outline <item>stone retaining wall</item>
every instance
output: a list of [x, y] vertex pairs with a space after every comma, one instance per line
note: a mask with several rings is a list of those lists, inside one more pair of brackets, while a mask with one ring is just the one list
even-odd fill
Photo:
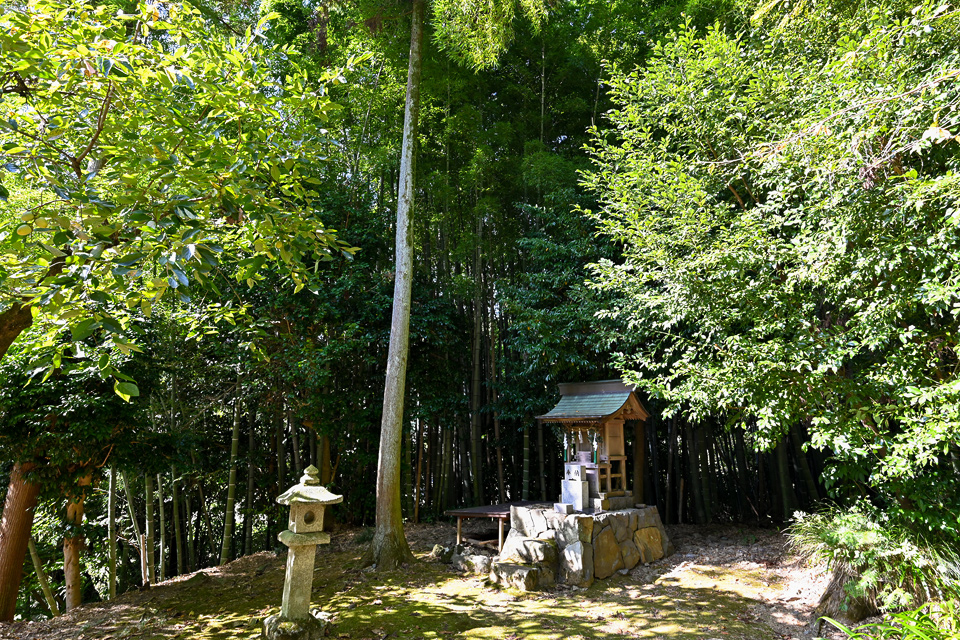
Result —
[[[511, 508], [511, 528], [499, 557], [491, 568], [491, 578], [496, 582], [511, 584], [523, 589], [537, 588], [552, 584], [554, 576], [565, 583], [586, 587], [596, 579], [605, 579], [618, 570], [630, 570], [640, 562], [648, 563], [672, 554], [674, 549], [664, 529], [656, 507], [633, 508], [592, 515], [577, 514], [565, 515], [549, 509], [517, 507]], [[518, 581], [510, 578], [515, 575], [523, 578]]]

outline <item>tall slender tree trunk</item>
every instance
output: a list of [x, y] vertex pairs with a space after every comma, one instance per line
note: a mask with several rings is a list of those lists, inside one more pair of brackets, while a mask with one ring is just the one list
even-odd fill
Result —
[[784, 522], [788, 521], [792, 516], [796, 508], [796, 500], [790, 475], [787, 454], [786, 438], [781, 438], [776, 447], [775, 452], [776, 464], [781, 495], [782, 513]]
[[[255, 422], [256, 412], [251, 402], [248, 418], [248, 432], [247, 469], [244, 526], [244, 540], [243, 551], [245, 556], [253, 553], [253, 540], [252, 536], [254, 515], [254, 478], [255, 468], [254, 461], [255, 445]], [[314, 449], [314, 456], [317, 454]]]
[[239, 451], [240, 419], [240, 401], [237, 397], [234, 404], [228, 487], [224, 517], [224, 529], [219, 560], [220, 565], [226, 564], [230, 558], [230, 549], [233, 535], [235, 512], [237, 461]]
[[107, 507], [108, 515], [108, 597], [111, 601], [116, 598], [117, 586], [117, 543], [116, 508], [116, 486], [117, 476], [115, 467], [111, 467], [109, 472], [108, 495], [108, 503]]
[[710, 427], [712, 423], [708, 421], [698, 426], [695, 431], [698, 465], [698, 475], [701, 486], [701, 494], [703, 502], [703, 508], [704, 522], [711, 523], [713, 514], [716, 482], [712, 481], [714, 474], [711, 468], [709, 451]]
[[706, 521], [701, 484], [699, 475], [700, 469], [696, 440], [693, 427], [689, 421], [684, 421], [684, 427], [686, 438], [687, 462], [687, 467], [690, 480], [689, 486], [693, 499], [696, 522], [703, 523]]
[[46, 573], [43, 567], [43, 563], [36, 548], [35, 541], [31, 536], [28, 543], [29, 550], [36, 575], [46, 602], [53, 618], [61, 614], [52, 590]]
[[185, 516], [184, 529], [186, 537], [187, 555], [185, 564], [187, 573], [196, 569], [198, 565], [196, 535], [196, 531], [194, 527], [194, 513], [192, 509], [192, 487], [188, 486], [184, 496]]
[[451, 428], [445, 428], [443, 431], [443, 495], [441, 504], [448, 509], [453, 507], [454, 503], [453, 499], [452, 482], [454, 470], [453, 451], [453, 433]]
[[[408, 518], [413, 518], [415, 522], [414, 513], [417, 508], [414, 504], [415, 497], [413, 483], [413, 464], [412, 460], [413, 442], [413, 433], [409, 425], [405, 425], [402, 444], [403, 456], [402, 471], [404, 490], [402, 494], [403, 511]], [[422, 418], [416, 419], [418, 431], [422, 428]]]
[[[738, 428], [732, 433], [733, 443], [733, 450], [735, 463], [737, 484], [743, 500], [752, 510], [755, 518], [759, 519], [759, 515], [751, 499], [751, 491], [748, 479], [750, 475], [745, 453], [745, 446], [742, 429]], [[746, 520], [746, 512], [744, 518]]]
[[523, 450], [522, 473], [522, 493], [521, 491], [522, 500], [529, 500], [530, 494], [530, 431], [529, 426], [524, 425], [523, 432]]
[[12, 469], [0, 525], [0, 604], [0, 622], [12, 621], [15, 614], [17, 596], [22, 575], [22, 570], [28, 549], [30, 537], [40, 486], [26, 480], [25, 474], [33, 468], [33, 464], [24, 464], [16, 463]]
[[165, 512], [162, 476], [157, 473], [157, 491], [159, 524], [159, 560], [158, 564], [159, 574], [159, 579], [162, 583], [166, 578], [166, 559], [168, 552], [167, 548]]
[[152, 476], [148, 474], [145, 478], [146, 525], [146, 555], [148, 566], [148, 578], [151, 585], [156, 584], [156, 570], [154, 544], [155, 536], [154, 503], [154, 489]]
[[645, 481], [646, 459], [646, 422], [642, 421], [636, 421], [634, 427], [634, 442], [633, 497], [635, 502], [645, 503]]
[[801, 434], [802, 425], [796, 422], [790, 430], [790, 434], [798, 462], [798, 465], [809, 495], [810, 501], [814, 502], [819, 501], [820, 497], [818, 487], [811, 470], [807, 454], [804, 448], [803, 436]]
[[546, 472], [545, 471], [545, 452], [543, 426], [543, 422], [537, 422], [537, 447], [539, 474], [540, 496], [540, 500], [547, 500]]
[[376, 528], [371, 547], [364, 559], [367, 565], [374, 564], [379, 569], [392, 569], [414, 559], [403, 533], [400, 490], [400, 446], [403, 428], [403, 416], [407, 362], [408, 356], [410, 307], [413, 269], [412, 220], [414, 201], [415, 146], [418, 126], [425, 0], [412, 0], [411, 35], [401, 158], [400, 191], [398, 201], [396, 235], [395, 286], [383, 406], [377, 479]]
[[[495, 448], [498, 489], [498, 503], [502, 504], [506, 501], [505, 494], [503, 458], [501, 439], [501, 428], [499, 412], [496, 407], [498, 399], [497, 380], [497, 374], [496, 341], [494, 329], [494, 321], [491, 317], [490, 326], [490, 334], [491, 400], [494, 407], [493, 418], [494, 438], [496, 444]], [[491, 299], [491, 310], [495, 307]]]
[[472, 503], [472, 487], [470, 470], [471, 468], [469, 457], [469, 427], [460, 422], [458, 425], [458, 458], [462, 491], [462, 495], [465, 502]]
[[301, 459], [301, 446], [299, 434], [299, 426], [297, 422], [294, 418], [292, 409], [288, 407], [287, 414], [287, 420], [291, 434], [291, 439], [295, 477], [297, 480], [301, 477], [303, 470]]
[[666, 512], [667, 523], [673, 524], [677, 522], [676, 517], [675, 503], [673, 491], [676, 485], [675, 478], [675, 471], [678, 467], [675, 462], [677, 439], [677, 419], [674, 415], [670, 420], [670, 424], [668, 432], [668, 454], [665, 491], [666, 497]]
[[175, 467], [171, 466], [171, 486], [173, 513], [173, 523], [175, 547], [177, 560], [177, 575], [181, 575], [185, 572], [183, 536], [181, 526], [181, 508], [179, 490], [179, 484]]
[[659, 419], [655, 420], [651, 417], [648, 421], [645, 422], [643, 428], [645, 435], [645, 440], [644, 451], [649, 449], [650, 459], [652, 466], [651, 471], [648, 475], [650, 480], [646, 485], [646, 493], [651, 495], [653, 504], [657, 505], [658, 509], [665, 509], [665, 505], [661, 491], [660, 477], [661, 463], [659, 447], [659, 440], [657, 437], [657, 428], [659, 425]]
[[[483, 503], [482, 456], [482, 442], [480, 409], [481, 401], [481, 351], [482, 337], [481, 304], [482, 296], [479, 290], [480, 285], [478, 281], [478, 289], [475, 295], [473, 307], [472, 365], [471, 388], [470, 396], [471, 400], [471, 445], [470, 449], [471, 459], [471, 471], [473, 494], [474, 500], [478, 505]], [[479, 282], [480, 276], [479, 270], [481, 264], [478, 247], [476, 251], [475, 262], [475, 277]], [[478, 234], [481, 229], [478, 221]]]
[[125, 471], [121, 473], [128, 510], [136, 540], [136, 547], [139, 553], [141, 574], [141, 585], [146, 585], [149, 581], [149, 575], [145, 560], [144, 537], [136, 515], [134, 496], [131, 484]]
[[413, 523], [419, 523], [420, 494], [421, 478], [424, 450], [423, 435], [423, 422], [418, 420], [417, 445], [418, 451], [415, 478], [415, 484], [413, 492]]
[[65, 522], [68, 528], [68, 534], [64, 538], [63, 545], [65, 592], [65, 609], [69, 611], [81, 605], [83, 593], [81, 571], [80, 554], [84, 546], [84, 537], [80, 532], [83, 521], [86, 488], [92, 482], [92, 476], [88, 474], [79, 480], [76, 494], [70, 495], [67, 506]]

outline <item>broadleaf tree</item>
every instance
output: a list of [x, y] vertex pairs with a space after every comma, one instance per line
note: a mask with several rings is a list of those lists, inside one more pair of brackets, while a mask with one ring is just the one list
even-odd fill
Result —
[[[321, 121], [335, 108], [324, 87], [340, 78], [337, 70], [313, 79], [287, 59], [282, 77], [273, 71], [286, 54], [264, 38], [270, 15], [240, 36], [224, 37], [188, 3], [143, 4], [133, 13], [80, 1], [32, 0], [0, 17], [0, 195], [4, 217], [0, 282], [0, 357], [26, 328], [37, 321], [47, 336], [40, 341], [55, 348], [47, 364], [48, 376], [57, 370], [66, 352], [100, 329], [121, 354], [137, 351], [129, 330], [135, 314], [149, 315], [157, 300], [204, 298], [212, 322], [235, 322], [246, 310], [230, 289], [255, 285], [264, 264], [271, 263], [298, 290], [318, 264], [351, 251], [313, 212], [316, 161], [325, 156], [326, 136]], [[11, 500], [36, 494], [29, 486], [10, 487], [0, 529], [0, 583], [17, 586], [32, 515], [29, 498], [11, 510]], [[107, 359], [100, 361], [100, 373], [125, 400], [138, 394], [136, 383]], [[11, 481], [28, 485], [33, 452], [23, 451]], [[12, 618], [17, 588], [5, 588], [0, 607], [0, 621]], [[60, 340], [66, 329], [74, 342]]]
[[880, 514], [921, 536], [955, 545], [960, 529], [954, 468], [960, 460], [956, 363], [960, 234], [957, 223], [958, 104], [957, 11], [925, 5], [910, 13], [894, 5], [868, 8], [849, 2], [829, 10], [814, 5], [796, 13], [758, 12], [752, 34], [735, 36], [717, 26], [700, 33], [688, 24], [661, 43], [646, 66], [612, 73], [613, 109], [607, 129], [597, 131], [592, 146], [596, 167], [583, 178], [601, 202], [594, 216], [604, 233], [623, 247], [623, 257], [595, 264], [593, 284], [617, 298], [605, 311], [627, 325], [630, 346], [618, 356], [625, 377], [693, 420], [723, 415], [732, 425], [747, 428], [760, 448], [772, 447], [795, 424], [807, 425], [813, 445], [833, 455], [824, 479], [836, 499], [852, 503], [867, 495]]

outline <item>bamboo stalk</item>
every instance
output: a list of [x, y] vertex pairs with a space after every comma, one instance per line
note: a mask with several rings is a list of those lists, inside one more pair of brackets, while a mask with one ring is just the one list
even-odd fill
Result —
[[117, 582], [117, 538], [116, 515], [116, 469], [112, 466], [109, 473], [108, 496], [108, 597], [111, 601], [116, 598]]
[[39, 582], [45, 599], [53, 617], [60, 615], [60, 611], [52, 590], [41, 559], [37, 551], [34, 538], [31, 536], [28, 542], [28, 546], [35, 572]]

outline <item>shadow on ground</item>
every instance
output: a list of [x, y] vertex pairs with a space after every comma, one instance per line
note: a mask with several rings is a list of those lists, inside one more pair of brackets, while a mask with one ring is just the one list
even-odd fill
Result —
[[[365, 547], [342, 542], [318, 552], [312, 603], [335, 617], [331, 637], [381, 640], [387, 638], [493, 638], [541, 640], [589, 638], [667, 638], [674, 640], [719, 638], [765, 640], [779, 637], [754, 611], [765, 595], [780, 590], [759, 567], [755, 571], [686, 560], [682, 546], [677, 557], [593, 584], [588, 590], [564, 587], [542, 593], [524, 593], [492, 587], [479, 577], [458, 575], [447, 565], [430, 560], [421, 545], [418, 562], [399, 571], [381, 573], [361, 571], [359, 558]], [[0, 625], [0, 638], [15, 640], [47, 640], [66, 638], [81, 640], [162, 639], [245, 640], [259, 637], [259, 620], [278, 611], [284, 571], [283, 559], [271, 553], [259, 553], [218, 568], [168, 581], [148, 591], [127, 593], [111, 603], [90, 604], [52, 621]]]

